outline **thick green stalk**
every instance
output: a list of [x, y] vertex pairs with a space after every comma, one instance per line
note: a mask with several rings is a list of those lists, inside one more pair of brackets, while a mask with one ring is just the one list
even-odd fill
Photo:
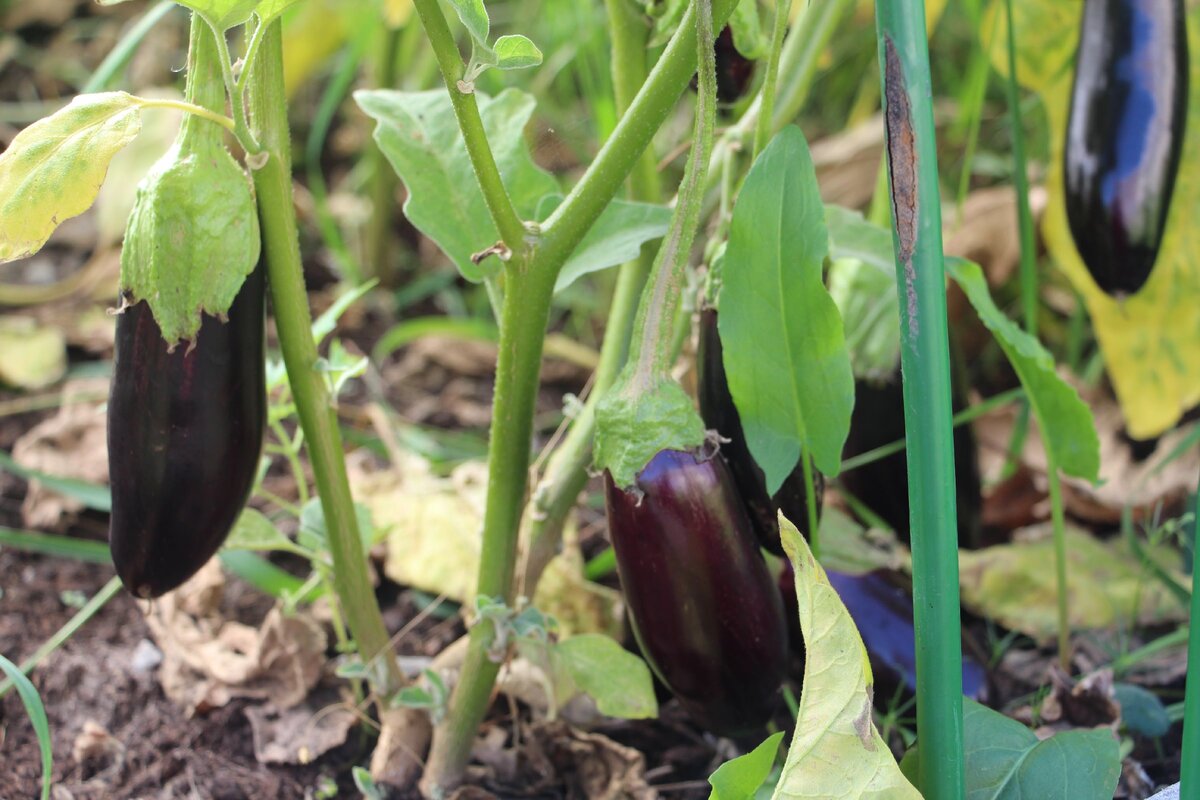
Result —
[[[1193, 583], [1190, 606], [1188, 646], [1187, 677], [1185, 688], [1183, 739], [1181, 757], [1181, 797], [1190, 800], [1200, 797], [1200, 588]], [[1198, 486], [1193, 512], [1192, 575], [1194, 580], [1200, 563], [1197, 557], [1197, 538], [1194, 533], [1200, 530], [1200, 486]]]
[[[396, 261], [397, 241], [393, 234], [398, 177], [373, 137], [369, 142], [367, 158], [370, 165], [368, 193], [371, 199], [371, 213], [365, 229], [364, 259], [368, 270], [368, 277], [378, 277], [384, 286], [395, 286], [398, 267]], [[374, 88], [395, 89], [398, 81], [397, 56], [403, 28], [393, 28], [383, 24], [372, 67], [372, 81]]]
[[[528, 510], [528, 550], [522, 582], [522, 593], [532, 598], [544, 568], [559, 550], [563, 525], [588, 479], [587, 469], [592, 457], [596, 405], [613, 383], [627, 357], [637, 303], [653, 261], [653, 247], [646, 245], [637, 259], [622, 265], [610, 307], [600, 359], [587, 401], [572, 423], [569, 431], [548, 461], [544, 475], [532, 497]], [[646, 45], [650, 31], [641, 14], [629, 0], [606, 0], [612, 45], [611, 59], [616, 111], [620, 115], [625, 113], [646, 78]], [[634, 201], [661, 203], [662, 190], [652, 148], [646, 148], [629, 177], [629, 195]]]
[[290, 144], [283, 79], [280, 22], [271, 22], [252, 68], [249, 86], [251, 121], [261, 146], [268, 155], [265, 165], [253, 172], [273, 309], [284, 361], [326, 522], [334, 568], [334, 588], [363, 662], [379, 666], [377, 675], [385, 693], [400, 687], [404, 681], [388, 648], [389, 640], [369, 579], [346, 470], [340, 431], [324, 375], [316, 370], [319, 355], [311, 331], [312, 320], [301, 266], [290, 169]]
[[887, 139], [887, 149], [901, 321], [901, 352], [907, 441], [917, 655], [917, 727], [921, 750], [919, 786], [926, 800], [959, 800], [964, 793], [961, 649], [955, 478], [951, 419], [952, 413], [944, 265], [936, 145], [923, 0], [875, 0]]
[[474, 93], [463, 93], [458, 84], [464, 73], [462, 57], [437, 0], [413, 0], [416, 9], [441, 69], [476, 177], [480, 184], [487, 206], [502, 240], [511, 251], [522, 249], [525, 232], [524, 226], [507, 193], [488, 142]]

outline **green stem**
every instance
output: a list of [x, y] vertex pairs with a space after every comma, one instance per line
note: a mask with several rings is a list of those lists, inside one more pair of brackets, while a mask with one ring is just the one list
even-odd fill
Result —
[[1056, 571], [1058, 640], [1059, 664], [1065, 672], [1070, 672], [1071, 656], [1069, 608], [1064, 510], [1060, 478], [1057, 466], [1053, 458], [1047, 452], [1047, 476], [1052, 515], [1052, 521]]
[[345, 465], [343, 448], [335, 410], [323, 375], [317, 371], [318, 353], [311, 330], [312, 321], [301, 265], [290, 170], [289, 135], [282, 69], [282, 39], [278, 20], [268, 25], [257, 59], [246, 67], [252, 71], [248, 84], [252, 120], [269, 158], [253, 173], [273, 306], [280, 345], [326, 523], [334, 568], [333, 585], [364, 664], [379, 659], [381, 691], [386, 695], [403, 685], [403, 678], [389, 649], [389, 640], [368, 575]]
[[264, 37], [267, 26], [259, 24], [253, 25], [242, 61], [242, 68], [235, 85], [235, 92], [231, 98], [231, 103], [244, 110], [245, 104], [245, 95], [249, 72], [248, 66], [256, 59]]
[[475, 96], [461, 91], [457, 84], [464, 72], [461, 55], [437, 0], [412, 0], [439, 63], [476, 177], [479, 182], [487, 206], [502, 240], [509, 250], [515, 252], [524, 248], [525, 228], [504, 186], [484, 129]]
[[[262, 148], [255, 138], [247, 121], [244, 93], [238, 89], [240, 84], [233, 76], [231, 56], [224, 33], [202, 17], [214, 36], [220, 60], [221, 70], [233, 116], [234, 127], [233, 132], [246, 152], [251, 155], [261, 152]], [[249, 63], [242, 71], [248, 71]]]
[[[371, 200], [371, 211], [365, 231], [365, 259], [370, 275], [379, 277], [385, 286], [392, 286], [397, 280], [398, 264], [395, 257], [397, 243], [393, 234], [396, 208], [397, 175], [373, 137], [368, 145], [369, 179], [368, 194]], [[379, 40], [372, 68], [374, 88], [395, 89], [398, 82], [397, 57], [403, 28], [389, 28], [385, 25], [379, 33]]]
[[817, 495], [815, 487], [812, 459], [807, 451], [803, 451], [801, 454], [807, 511], [808, 540], [814, 557], [819, 559], [820, 555], [819, 536], [819, 527], [817, 503]]
[[1029, 191], [1024, 142], [1024, 129], [1020, 104], [1021, 100], [1017, 78], [1017, 47], [1013, 15], [1012, 0], [1005, 0], [1007, 20], [1007, 44], [1008, 66], [1007, 97], [1012, 126], [1014, 171], [1014, 187], [1017, 197], [1018, 220], [1020, 243], [1020, 280], [1022, 303], [1026, 331], [1032, 336], [1037, 337], [1038, 281], [1033, 220], [1029, 200]]
[[[1110, 665], [1115, 677], [1121, 678], [1131, 669], [1142, 662], [1160, 653], [1182, 645], [1189, 644], [1191, 640], [1188, 627], [1182, 627], [1151, 642], [1116, 659]], [[1192, 660], [1189, 647], [1189, 656], [1187, 662], [1190, 670], [1192, 664], [1200, 664], [1200, 659]], [[1189, 621], [1189, 628], [1191, 619], [1200, 619], [1200, 616], [1193, 607]], [[1191, 682], [1191, 686], [1200, 686], [1200, 682]], [[1193, 593], [1193, 603], [1197, 593]], [[1190, 751], [1185, 748], [1185, 753]]]
[[885, 118], [901, 325], [901, 353], [907, 442], [917, 656], [917, 716], [921, 750], [919, 786], [926, 800], [959, 800], [964, 795], [961, 626], [959, 596], [955, 476], [952, 430], [952, 401], [936, 141], [923, 0], [875, 0]]
[[224, 115], [195, 104], [177, 100], [142, 98], [138, 97], [140, 108], [166, 108], [184, 112], [193, 116], [214, 122], [232, 133], [236, 133], [235, 121]]
[[752, 162], [758, 155], [767, 145], [773, 132], [774, 122], [774, 109], [780, 57], [783, 41], [793, 0], [777, 0], [774, 12], [772, 43], [765, 68], [766, 75], [761, 96], [761, 106], [759, 111], [753, 150]]

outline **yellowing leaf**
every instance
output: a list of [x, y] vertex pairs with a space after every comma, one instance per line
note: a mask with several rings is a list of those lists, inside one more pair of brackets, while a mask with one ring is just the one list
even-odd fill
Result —
[[34, 320], [26, 317], [11, 317], [0, 320], [0, 385], [29, 389], [43, 388], [59, 380], [67, 369], [66, 346], [62, 332], [55, 327], [39, 327]]
[[[1192, 222], [1200, 210], [1200, 136], [1193, 135], [1200, 127], [1200, 59], [1192, 58], [1186, 138], [1164, 236], [1155, 269], [1141, 292], [1120, 302], [1098, 288], [1079, 257], [1066, 221], [1062, 161], [1081, 5], [1053, 0], [1029, 0], [1013, 4], [1019, 49], [1018, 80], [1041, 95], [1050, 127], [1052, 162], [1047, 176], [1048, 204], [1043, 223], [1043, 235], [1055, 260], [1084, 299], [1130, 433], [1135, 438], [1152, 438], [1173, 426], [1186, 410], [1200, 402], [1200, 322], [1200, 232]], [[1005, 34], [1000, 27], [991, 56], [996, 68], [1006, 71]], [[1191, 41], [1200, 41], [1200, 6], [1191, 3], [1187, 22]], [[1003, 15], [998, 15], [993, 24], [1003, 25]]]
[[94, 201], [114, 155], [137, 135], [140, 129], [139, 99], [124, 92], [79, 95], [66, 107], [26, 128], [16, 136], [0, 158], [0, 262], [22, 258], [38, 251], [61, 222], [85, 211]]
[[[1066, 541], [1070, 625], [1074, 629], [1095, 629], [1159, 624], [1184, 619], [1186, 611], [1161, 582], [1155, 579], [1121, 541], [1105, 542], [1076, 529], [1067, 528]], [[960, 579], [963, 605], [973, 612], [1045, 642], [1057, 635], [1057, 589], [1052, 538], [1047, 535], [1035, 541], [1023, 541], [960, 553]], [[1167, 557], [1147, 545], [1143, 546], [1163, 568], [1170, 562]], [[1184, 577], [1174, 574], [1176, 581], [1186, 584]]]
[[824, 800], [854, 800], [867, 797], [883, 800], [920, 800], [920, 794], [905, 778], [872, 722], [872, 696], [873, 680], [865, 648], [851, 617], [797, 529], [780, 514], [781, 539], [794, 567], [799, 615], [807, 656], [795, 732], [774, 798], [820, 798]]

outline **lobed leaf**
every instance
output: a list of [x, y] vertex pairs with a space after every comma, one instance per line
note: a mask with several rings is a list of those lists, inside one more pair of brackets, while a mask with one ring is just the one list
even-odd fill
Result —
[[32, 255], [42, 247], [60, 223], [83, 212], [94, 202], [114, 155], [137, 136], [141, 125], [139, 99], [124, 92], [79, 95], [64, 108], [22, 130], [0, 157], [0, 263]]

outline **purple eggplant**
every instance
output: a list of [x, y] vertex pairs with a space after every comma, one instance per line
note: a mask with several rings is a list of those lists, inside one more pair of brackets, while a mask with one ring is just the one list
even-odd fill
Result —
[[246, 502], [257, 474], [266, 418], [264, 343], [265, 272], [261, 262], [242, 286], [224, 321], [206, 315], [195, 340], [169, 349], [146, 302], [132, 303], [118, 316], [114, 373], [108, 407], [108, 443], [112, 505], [110, 544], [114, 564], [123, 582], [137, 597], [152, 598], [174, 589], [198, 571], [218, 551]]
[[737, 736], [760, 730], [772, 714], [786, 669], [786, 626], [780, 596], [756, 544], [750, 522], [728, 469], [721, 455], [663, 449], [639, 473], [634, 486], [622, 491], [605, 472], [607, 517], [618, 570], [636, 638], [650, 666], [696, 721], [720, 735]]
[[[916, 657], [912, 599], [908, 593], [894, 584], [884, 571], [853, 575], [827, 570], [827, 576], [857, 627], [871, 662], [877, 696], [886, 698], [899, 686], [911, 693], [916, 691]], [[789, 562], [785, 562], [777, 581], [789, 615], [789, 628], [794, 650], [803, 655], [803, 640], [799, 628], [793, 569]], [[977, 662], [964, 653], [963, 664], [963, 692], [967, 696], [981, 701], [986, 692], [986, 670]]]
[[[700, 330], [697, 356], [698, 378], [697, 394], [701, 415], [706, 426], [728, 441], [721, 443], [721, 452], [725, 457], [750, 516], [760, 544], [774, 554], [784, 557], [777, 520], [778, 510], [802, 531], [808, 528], [808, 506], [802, 467], [798, 464], [773, 496], [768, 494], [765, 477], [749, 450], [738, 412], [729, 389], [723, 361], [723, 352], [718, 331], [718, 315], [716, 309], [704, 309], [700, 315]], [[820, 473], [813, 470], [817, 510], [819, 516], [825, 482]]]
[[1150, 277], [1163, 236], [1186, 133], [1189, 62], [1184, 0], [1085, 0], [1064, 154], [1064, 193], [1069, 227], [1084, 263], [1099, 287], [1110, 295], [1135, 294]]

